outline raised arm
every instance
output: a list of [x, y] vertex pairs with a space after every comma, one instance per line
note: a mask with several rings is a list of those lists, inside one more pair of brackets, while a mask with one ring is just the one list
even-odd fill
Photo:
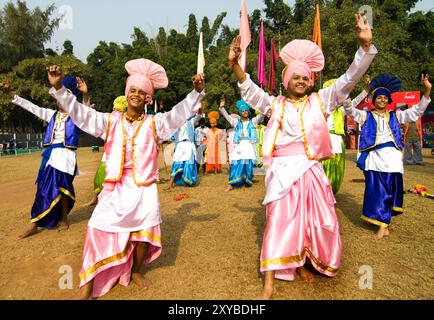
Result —
[[171, 111], [164, 113], [158, 113], [155, 115], [156, 133], [160, 141], [165, 141], [170, 140], [172, 135], [191, 117], [199, 110], [201, 106], [200, 102], [204, 96], [205, 76], [202, 74], [198, 74], [193, 77], [193, 84], [195, 89], [187, 95], [187, 97], [175, 106]]
[[[353, 100], [347, 99], [343, 102], [343, 110], [345, 115], [349, 116], [355, 121], [358, 123], [364, 123], [364, 120], [365, 122], [367, 116], [367, 112], [357, 109], [357, 107], [359, 103], [356, 104], [357, 101], [355, 101], [357, 98]], [[360, 93], [360, 95], [358, 97], [362, 95]]]
[[256, 85], [250, 78], [250, 75], [246, 74], [238, 63], [238, 57], [241, 52], [240, 44], [241, 42], [241, 37], [237, 36], [232, 42], [228, 57], [230, 67], [232, 68], [234, 74], [238, 81], [238, 85], [240, 89], [241, 98], [246, 101], [253, 109], [257, 110], [263, 114], [267, 114], [267, 113], [271, 107], [272, 98], [263, 90]]
[[429, 75], [423, 75], [422, 73], [421, 80], [421, 84], [424, 88], [424, 93], [419, 103], [408, 109], [403, 111], [398, 111], [397, 114], [399, 122], [402, 123], [414, 122], [418, 120], [423, 114], [431, 101], [430, 96], [431, 89], [432, 85], [429, 81]]
[[30, 112], [39, 118], [47, 122], [50, 121], [55, 112], [54, 110], [50, 109], [42, 108], [25, 99], [20, 97], [13, 92], [11, 88], [10, 84], [8, 80], [4, 80], [0, 85], [2, 91], [6, 93], [11, 99], [11, 102], [16, 105]]
[[107, 128], [109, 114], [99, 112], [78, 102], [75, 95], [67, 91], [65, 87], [61, 84], [62, 74], [58, 66], [50, 66], [48, 72], [49, 83], [54, 87], [50, 89], [49, 93], [56, 99], [63, 110], [69, 114], [73, 122], [82, 130], [95, 137], [104, 138]]
[[259, 114], [255, 117], [252, 119], [252, 122], [255, 127], [258, 126], [258, 125], [262, 120], [264, 116], [261, 112], [260, 114]]
[[223, 99], [221, 99], [219, 109], [220, 112], [223, 116], [229, 123], [231, 126], [235, 128], [237, 126], [238, 122], [238, 120], [231, 117], [227, 112], [225, 108], [225, 100]]
[[356, 32], [357, 38], [360, 44], [360, 47], [356, 53], [353, 61], [346, 73], [339, 77], [337, 81], [327, 88], [319, 90], [320, 97], [326, 109], [326, 113], [330, 114], [334, 111], [334, 107], [341, 104], [349, 95], [354, 88], [356, 84], [367, 70], [378, 51], [372, 43], [372, 30], [366, 17], [357, 14], [355, 15], [356, 25]]

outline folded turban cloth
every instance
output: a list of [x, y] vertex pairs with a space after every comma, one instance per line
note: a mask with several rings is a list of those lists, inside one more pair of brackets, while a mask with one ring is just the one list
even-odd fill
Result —
[[293, 40], [283, 47], [280, 52], [280, 56], [282, 60], [286, 65], [285, 69], [283, 70], [282, 77], [284, 88], [287, 89], [289, 80], [294, 73], [309, 77], [309, 85], [312, 85], [312, 72], [320, 72], [324, 67], [324, 56], [320, 48], [314, 43], [308, 40]]
[[327, 81], [323, 84], [323, 89], [330, 87], [332, 85], [334, 85], [332, 84], [338, 80], [336, 79], [331, 79]]
[[[162, 66], [147, 59], [142, 58], [140, 59], [130, 60], [125, 64], [125, 68], [130, 76], [128, 77], [125, 90], [125, 96], [128, 96], [131, 87], [135, 86], [139, 88], [145, 92], [152, 98], [154, 93], [154, 89], [166, 88], [168, 85], [168, 80], [165, 69]], [[145, 101], [149, 104], [152, 103], [152, 99], [151, 101]]]
[[113, 103], [113, 110], [123, 112], [127, 111], [126, 110], [128, 105], [127, 100], [125, 96], [120, 96], [116, 98]]
[[240, 115], [242, 114], [242, 111], [247, 110], [249, 114], [249, 116], [251, 115], [250, 110], [250, 106], [243, 100], [239, 100], [238, 102], [237, 100], [236, 106]]
[[370, 84], [370, 88], [373, 92], [372, 102], [375, 106], [375, 101], [378, 96], [381, 95], [387, 96], [389, 104], [392, 103], [392, 96], [391, 98], [392, 93], [399, 91], [401, 87], [401, 81], [396, 77], [390, 74], [384, 73], [379, 75], [372, 80]]
[[70, 91], [76, 96], [78, 95], [80, 91], [77, 89], [78, 82], [75, 76], [70, 75], [65, 77], [64, 77], [62, 81], [63, 86]]
[[217, 124], [218, 118], [219, 120], [220, 116], [219, 112], [215, 111], [212, 111], [208, 113], [208, 117], [210, 124]]

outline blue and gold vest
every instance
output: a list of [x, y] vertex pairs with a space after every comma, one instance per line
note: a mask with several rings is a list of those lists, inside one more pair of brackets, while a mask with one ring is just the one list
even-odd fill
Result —
[[[376, 147], [377, 136], [378, 134], [377, 122], [374, 117], [372, 112], [368, 112], [366, 120], [362, 126], [360, 135], [359, 150], [360, 152], [367, 151]], [[400, 125], [396, 115], [396, 111], [387, 111], [385, 115], [389, 120], [387, 123], [389, 131], [392, 133], [393, 143], [397, 149], [402, 150], [403, 148], [402, 139], [400, 129]]]
[[[69, 115], [65, 123], [65, 132], [64, 143], [63, 143], [66, 148], [74, 149], [78, 149], [79, 134], [80, 130], [73, 122]], [[57, 115], [58, 112], [55, 112], [50, 121], [47, 128], [44, 140], [44, 147], [50, 146], [53, 144], [54, 136], [54, 127]]]

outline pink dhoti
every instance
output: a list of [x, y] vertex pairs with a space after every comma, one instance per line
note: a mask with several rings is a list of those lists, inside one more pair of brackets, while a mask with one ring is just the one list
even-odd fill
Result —
[[[80, 274], [80, 288], [93, 279], [93, 297], [99, 297], [105, 294], [118, 282], [125, 287], [129, 284], [134, 256], [133, 252], [138, 242], [144, 242], [148, 244], [143, 264], [147, 264], [158, 258], [162, 250], [158, 196], [156, 196], [156, 186], [138, 187], [133, 181], [130, 170], [125, 170], [120, 182], [113, 184], [105, 184], [104, 188], [99, 197], [99, 201], [87, 228], [83, 254], [83, 262]], [[142, 204], [148, 204], [146, 210]], [[101, 219], [101, 215], [106, 215], [105, 219]], [[122, 202], [129, 202], [121, 207]], [[114, 222], [110, 225], [110, 220]]]
[[[333, 195], [331, 187], [320, 163], [311, 161], [306, 158], [306, 170], [285, 189], [277, 190], [276, 194], [282, 194], [282, 190], [287, 190], [283, 197], [266, 204], [266, 226], [263, 237], [260, 267], [261, 272], [274, 270], [276, 278], [290, 281], [294, 279], [296, 268], [304, 265], [307, 256], [317, 271], [328, 276], [335, 276], [340, 265], [341, 245], [338, 220], [334, 208], [335, 199]], [[299, 157], [306, 154], [302, 143], [293, 143], [276, 149], [273, 157], [286, 157], [288, 161], [297, 159], [300, 164]], [[294, 171], [297, 171], [296, 165], [294, 163]], [[278, 172], [278, 168], [274, 169]]]

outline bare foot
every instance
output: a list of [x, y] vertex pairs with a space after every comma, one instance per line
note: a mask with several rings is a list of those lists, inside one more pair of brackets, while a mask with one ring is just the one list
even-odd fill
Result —
[[380, 227], [375, 235], [373, 236], [375, 240], [378, 240], [384, 237], [385, 236], [389, 236], [390, 232], [389, 232], [388, 228]]
[[92, 294], [93, 288], [94, 287], [87, 285], [83, 285], [85, 286], [81, 287], [79, 293], [78, 293], [71, 299], [74, 300], [93, 300]]
[[270, 300], [273, 294], [277, 292], [276, 288], [272, 287], [264, 287], [261, 293], [257, 296], [255, 300]]
[[308, 282], [313, 282], [314, 280], [314, 275], [308, 270], [304, 267], [300, 267], [296, 269], [297, 273], [299, 274], [303, 281]]
[[69, 225], [68, 222], [61, 221], [58, 226], [58, 230], [59, 232], [66, 231], [69, 229]]
[[131, 281], [133, 282], [141, 288], [143, 288], [147, 289], [152, 285], [151, 281], [144, 277], [142, 274], [138, 273], [132, 273], [131, 277]]
[[34, 223], [33, 223], [23, 231], [18, 237], [18, 239], [23, 239], [32, 235], [36, 233], [38, 228], [37, 229], [37, 225]]
[[225, 192], [226, 192], [230, 191], [234, 189], [230, 184], [225, 190]]

